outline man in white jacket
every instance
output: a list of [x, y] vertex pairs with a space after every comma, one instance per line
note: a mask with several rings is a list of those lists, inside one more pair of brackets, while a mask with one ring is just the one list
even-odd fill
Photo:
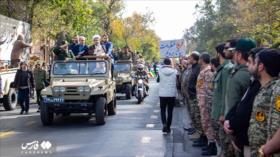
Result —
[[[165, 58], [163, 62], [164, 64], [160, 70], [159, 71], [158, 81], [159, 83], [159, 96], [160, 100], [161, 116], [163, 127], [162, 131], [165, 133], [170, 133], [171, 131], [170, 127], [172, 122], [172, 114], [175, 103], [175, 100], [177, 91], [176, 84], [177, 70], [171, 67], [171, 61], [169, 58]], [[166, 107], [168, 112], [167, 119], [166, 117]]]

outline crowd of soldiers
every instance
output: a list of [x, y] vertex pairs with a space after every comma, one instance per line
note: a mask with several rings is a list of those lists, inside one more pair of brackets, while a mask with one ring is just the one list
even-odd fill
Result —
[[255, 42], [250, 39], [232, 39], [216, 46], [216, 56], [211, 58], [209, 54], [205, 52], [200, 54], [198, 52], [194, 52], [181, 60], [181, 66], [179, 79], [180, 87], [180, 92], [183, 97], [183, 101], [186, 105], [190, 115], [191, 123], [189, 128], [184, 128], [188, 133], [193, 142], [193, 147], [202, 147], [202, 155], [217, 155], [225, 157], [235, 157], [280, 156], [280, 81], [279, 77], [280, 67], [280, 50], [261, 47], [256, 48]]

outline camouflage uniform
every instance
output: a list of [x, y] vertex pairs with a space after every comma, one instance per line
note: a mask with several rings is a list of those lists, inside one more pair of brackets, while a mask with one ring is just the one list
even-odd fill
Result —
[[188, 81], [187, 81], [189, 76], [190, 70], [190, 68], [188, 68], [184, 70], [182, 75], [181, 82], [181, 88], [182, 94], [184, 98], [184, 102], [186, 105], [188, 109], [188, 111], [190, 110], [188, 100], [188, 93], [187, 88], [188, 90], [187, 86], [188, 87], [187, 85]]
[[214, 73], [211, 71], [211, 67], [209, 65], [203, 69], [202, 69], [198, 77], [196, 88], [197, 89], [197, 93], [198, 105], [200, 110], [201, 122], [204, 133], [207, 137], [208, 139], [213, 140], [215, 139], [215, 134], [213, 129], [210, 123], [211, 117], [210, 119], [211, 107], [211, 102], [213, 87], [212, 81]]
[[193, 64], [191, 68], [189, 77], [188, 78], [188, 93], [189, 99], [190, 111], [190, 115], [194, 128], [199, 132], [197, 133], [202, 133], [202, 129], [200, 113], [196, 96], [196, 90], [197, 78], [199, 74], [200, 70], [200, 66], [197, 64]]
[[[251, 156], [253, 157], [257, 157], [258, 155], [258, 149], [268, 141], [266, 140], [270, 140], [280, 127], [280, 80], [275, 78], [271, 81], [264, 87], [261, 87], [261, 88], [258, 94], [255, 99], [253, 106], [250, 122], [250, 126], [248, 132], [249, 140], [249, 144], [251, 151]], [[272, 156], [275, 157], [279, 157], [280, 153], [277, 153]]]

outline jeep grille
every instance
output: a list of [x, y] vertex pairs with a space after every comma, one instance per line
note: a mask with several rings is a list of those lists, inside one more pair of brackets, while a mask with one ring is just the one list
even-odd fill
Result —
[[67, 87], [65, 92], [64, 95], [80, 95], [79, 91], [78, 93], [78, 88], [76, 87]]

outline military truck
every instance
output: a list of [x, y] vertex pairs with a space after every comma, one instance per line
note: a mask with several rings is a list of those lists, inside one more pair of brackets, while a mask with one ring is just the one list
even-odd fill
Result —
[[51, 72], [51, 78], [50, 85], [46, 88], [42, 90], [42, 99], [43, 99], [40, 112], [41, 120], [43, 125], [50, 125], [53, 123], [54, 115], [60, 115], [58, 114], [69, 115], [72, 113], [88, 113], [88, 116], [95, 115], [97, 124], [101, 125], [105, 124], [105, 119], [106, 115], [116, 115], [116, 87], [111, 75], [111, 63], [109, 59], [100, 59], [92, 60], [96, 57], [86, 57], [85, 56], [86, 60], [60, 61], [54, 61]]
[[131, 99], [132, 93], [132, 76], [131, 78], [132, 69], [133, 65], [131, 61], [127, 60], [119, 60], [121, 61], [117, 61], [114, 65], [114, 75], [116, 82], [116, 87], [117, 93], [122, 93], [126, 95], [126, 99]]

